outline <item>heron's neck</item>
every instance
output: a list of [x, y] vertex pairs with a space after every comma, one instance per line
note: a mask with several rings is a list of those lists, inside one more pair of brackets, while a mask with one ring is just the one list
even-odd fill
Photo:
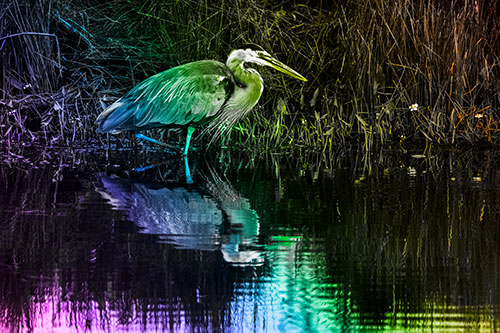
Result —
[[235, 78], [237, 85], [241, 88], [247, 88], [254, 89], [258, 87], [260, 91], [263, 87], [262, 79], [259, 73], [254, 69], [245, 67], [245, 62], [237, 61], [231, 61], [233, 62], [228, 61], [227, 65], [233, 74]]
[[263, 85], [262, 78], [256, 70], [251, 68], [245, 68], [244, 62], [238, 61], [240, 62], [235, 61], [231, 62], [228, 61], [228, 66], [237, 81], [237, 87], [231, 99], [230, 104], [239, 109], [248, 111], [255, 106], [261, 96], [263, 89]]

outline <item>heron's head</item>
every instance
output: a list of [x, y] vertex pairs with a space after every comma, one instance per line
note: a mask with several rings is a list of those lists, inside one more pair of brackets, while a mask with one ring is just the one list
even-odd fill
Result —
[[274, 58], [267, 52], [261, 48], [257, 45], [253, 45], [232, 51], [228, 58], [227, 63], [228, 68], [232, 68], [236, 65], [243, 65], [245, 62], [258, 64], [258, 65], [271, 67], [277, 70], [290, 76], [303, 81], [307, 81], [307, 79], [297, 72], [281, 62]]

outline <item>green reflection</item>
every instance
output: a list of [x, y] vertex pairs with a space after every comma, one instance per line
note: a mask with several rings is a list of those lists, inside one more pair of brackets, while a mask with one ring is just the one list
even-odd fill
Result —
[[[293, 164], [276, 172], [277, 161], [267, 168], [264, 162], [255, 159], [255, 167], [232, 168], [232, 163], [244, 166], [247, 160], [234, 157], [227, 170], [218, 170], [222, 183], [213, 178], [200, 187], [151, 186], [151, 174], [143, 173], [139, 182], [130, 174], [99, 188], [118, 201], [114, 205], [95, 189], [95, 174], [78, 167], [57, 169], [57, 165], [71, 165], [72, 157], [57, 163], [55, 168], [23, 169], [0, 168], [0, 330], [85, 329], [93, 330], [238, 331], [400, 331], [493, 331], [497, 329], [499, 265], [498, 227], [500, 168], [477, 156], [447, 154], [424, 160], [399, 156], [374, 164], [361, 185], [354, 183], [365, 170], [355, 163], [362, 158], [345, 156], [332, 168], [322, 171], [306, 169], [299, 173]], [[188, 244], [182, 233], [153, 232], [157, 222], [170, 223], [164, 211], [169, 205], [195, 207], [190, 215], [174, 209], [167, 210], [183, 217], [183, 227], [189, 228], [195, 219], [207, 222], [210, 232], [216, 234], [221, 242], [205, 242], [203, 234]], [[242, 260], [228, 260], [220, 247], [237, 244], [236, 258], [246, 250], [259, 252], [259, 265], [242, 265]], [[201, 167], [194, 167], [193, 180], [200, 182]], [[483, 180], [479, 183], [473, 178], [480, 174]], [[493, 154], [487, 161], [499, 160]]]

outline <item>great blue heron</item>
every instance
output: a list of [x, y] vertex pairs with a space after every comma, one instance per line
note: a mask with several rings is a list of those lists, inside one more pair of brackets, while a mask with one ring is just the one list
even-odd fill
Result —
[[[222, 126], [227, 129], [231, 127], [248, 114], [258, 101], [263, 91], [263, 82], [259, 73], [254, 69], [245, 67], [245, 63], [253, 63], [264, 66], [268, 66], [303, 81], [308, 79], [274, 58], [267, 52], [254, 46], [242, 49], [238, 49], [231, 52], [225, 64], [214, 60], [205, 60], [193, 62], [178, 66], [159, 73], [141, 82], [99, 115], [97, 119], [98, 126], [98, 132], [116, 134], [125, 131], [140, 131], [163, 127], [187, 127], [187, 136], [183, 155], [187, 155], [191, 138], [195, 128], [207, 124], [209, 131]], [[155, 140], [136, 134], [140, 138], [161, 144]]]

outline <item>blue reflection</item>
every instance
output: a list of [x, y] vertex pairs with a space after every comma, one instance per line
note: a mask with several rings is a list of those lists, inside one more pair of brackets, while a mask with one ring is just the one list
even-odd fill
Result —
[[120, 178], [116, 176], [97, 175], [96, 189], [115, 209], [127, 212], [127, 218], [138, 226], [141, 233], [158, 235], [161, 241], [175, 245], [177, 249], [211, 251], [220, 250], [225, 261], [234, 265], [261, 265], [264, 260], [263, 253], [256, 241], [259, 234], [259, 218], [257, 214], [250, 206], [248, 200], [240, 195], [227, 180], [223, 180], [210, 168], [208, 175], [201, 175], [201, 181], [195, 188], [177, 187], [168, 186], [160, 183], [140, 181], [127, 178]]

